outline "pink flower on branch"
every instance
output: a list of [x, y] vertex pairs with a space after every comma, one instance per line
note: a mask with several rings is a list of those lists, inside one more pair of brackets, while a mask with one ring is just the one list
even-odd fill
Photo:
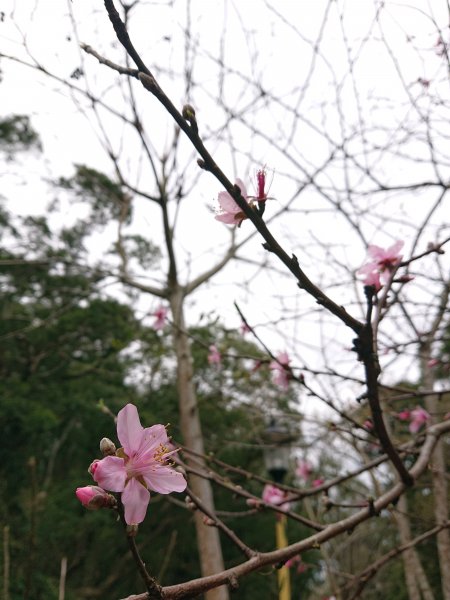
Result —
[[296, 475], [301, 479], [305, 481], [307, 481], [311, 475], [313, 470], [311, 465], [308, 461], [298, 460], [297, 462]]
[[410, 416], [410, 420], [409, 429], [411, 433], [417, 433], [426, 423], [430, 418], [430, 414], [424, 409], [418, 406], [413, 410], [411, 411]]
[[209, 347], [208, 362], [210, 364], [214, 364], [221, 365], [222, 360], [221, 355], [216, 346], [214, 345], [210, 345]]
[[402, 255], [400, 255], [400, 251], [404, 245], [404, 241], [398, 241], [385, 250], [375, 245], [369, 245], [368, 250], [369, 255], [374, 259], [372, 264], [376, 265], [376, 266], [381, 273], [386, 270], [392, 271], [401, 261]]
[[287, 353], [283, 352], [277, 355], [276, 360], [270, 361], [269, 368], [272, 370], [273, 374], [272, 380], [276, 385], [280, 386], [283, 390], [287, 391], [289, 387], [289, 381], [291, 377], [291, 373], [289, 365], [291, 361]]
[[272, 504], [276, 506], [280, 506], [284, 510], [290, 510], [290, 503], [286, 501], [286, 492], [271, 484], [266, 484], [263, 490], [262, 498], [264, 502], [268, 504]]
[[168, 445], [169, 441], [165, 427], [159, 424], [145, 429], [141, 426], [136, 406], [128, 404], [118, 413], [117, 422], [117, 434], [122, 447], [118, 449], [116, 456], [108, 456], [90, 466], [95, 482], [107, 490], [121, 493], [121, 500], [124, 507], [125, 522], [130, 525], [142, 522], [145, 516], [150, 497], [149, 489], [162, 494], [184, 491], [187, 484], [182, 474], [177, 472], [167, 464], [167, 458], [177, 450], [170, 451]]
[[406, 409], [401, 411], [396, 415], [399, 420], [406, 421], [410, 420], [411, 412], [409, 409]]
[[377, 292], [381, 287], [380, 274], [385, 284], [390, 275], [396, 268], [401, 261], [402, 257], [400, 251], [404, 245], [404, 241], [398, 241], [386, 250], [378, 246], [374, 245], [368, 245], [368, 253], [371, 260], [361, 267], [358, 271], [359, 274], [365, 275], [364, 284], [368, 286], [374, 286]]
[[[231, 195], [228, 192], [224, 191], [219, 193], [218, 197], [219, 211], [214, 218], [217, 220], [227, 224], [240, 226], [243, 220], [247, 219], [247, 217]], [[240, 189], [243, 197], [248, 203], [249, 199], [245, 185], [241, 179], [236, 179], [236, 184]]]
[[153, 329], [157, 331], [163, 329], [166, 325], [169, 309], [161, 304], [152, 314], [155, 318], [153, 325]]
[[319, 487], [325, 483], [325, 479], [321, 477], [317, 478], [312, 481], [312, 487], [315, 488]]

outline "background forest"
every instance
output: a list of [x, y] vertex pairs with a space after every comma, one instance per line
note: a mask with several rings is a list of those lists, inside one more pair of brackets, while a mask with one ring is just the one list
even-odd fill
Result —
[[[38, 2], [30, 17], [13, 5], [2, 14], [2, 93], [21, 97], [0, 115], [1, 200], [0, 209], [0, 411], [3, 455], [0, 482], [2, 592], [4, 600], [71, 600], [144, 597], [145, 589], [113, 510], [87, 511], [75, 497], [75, 488], [93, 483], [86, 469], [100, 454], [98, 443], [105, 436], [117, 442], [114, 417], [128, 402], [137, 405], [143, 426], [165, 423], [174, 442], [185, 447], [180, 455], [193, 492], [153, 496], [135, 542], [159, 585], [172, 586], [240, 565], [246, 547], [265, 554], [274, 550], [279, 508], [261, 500], [270, 478], [263, 456], [273, 448], [266, 434], [275, 421], [289, 431], [290, 457], [281, 487], [290, 501], [286, 530], [289, 545], [338, 524], [343, 527], [322, 544], [311, 542], [288, 558], [292, 599], [446, 600], [450, 599], [448, 493], [450, 388], [448, 180], [449, 38], [447, 2], [434, 9], [363, 0], [368, 17], [351, 17], [352, 3], [321, 1], [309, 18], [305, 0], [294, 9], [289, 3], [258, 2], [262, 16], [251, 22], [252, 9], [222, 0], [214, 3], [222, 16], [205, 32], [208, 9], [205, 2], [115, 3], [121, 19], [163, 88], [179, 101], [170, 118], [154, 100], [142, 75], [148, 68], [118, 44], [101, 1], [87, 21], [83, 8], [66, 3], [64, 19]], [[257, 202], [260, 187], [250, 183], [256, 171], [268, 177], [263, 202], [235, 228], [216, 221], [223, 189], [238, 203], [233, 181], [245, 178], [244, 202]], [[279, 574], [285, 558], [239, 578], [231, 597], [291, 600], [280, 595]], [[353, 317], [370, 326], [382, 371], [376, 378], [378, 412], [371, 401], [370, 370], [348, 322]], [[389, 249], [400, 240], [406, 245], [391, 265], [380, 267], [378, 285], [367, 292], [360, 269], [373, 244]], [[58, 22], [56, 55], [46, 55], [39, 29], [49, 14]], [[416, 479], [379, 510], [375, 507], [424, 457], [427, 462]], [[22, 81], [39, 97], [62, 96], [50, 109], [25, 104]], [[389, 90], [375, 69], [376, 60], [390, 62]], [[229, 591], [223, 586], [205, 592], [205, 600], [228, 600]], [[230, 178], [204, 160], [203, 142]], [[345, 519], [365, 509], [369, 513], [357, 526], [345, 525]], [[286, 69], [286, 56], [302, 56], [302, 67]], [[152, 40], [141, 29], [151, 15], [156, 23]], [[289, 77], [271, 81], [278, 59]], [[217, 519], [208, 526], [196, 496]], [[389, 444], [378, 431], [377, 413], [382, 414]], [[219, 27], [214, 47], [201, 39]], [[262, 40], [278, 41], [280, 56]], [[281, 244], [264, 238], [266, 225]], [[300, 264], [321, 293], [312, 291]], [[61, 131], [56, 106], [68, 128]], [[72, 49], [64, 60], [63, 39]], [[378, 50], [364, 63], [373, 44]]]

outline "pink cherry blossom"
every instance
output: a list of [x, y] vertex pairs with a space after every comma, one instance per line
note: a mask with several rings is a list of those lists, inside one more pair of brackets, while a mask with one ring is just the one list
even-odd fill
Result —
[[378, 292], [381, 288], [382, 287], [380, 279], [380, 275], [378, 272], [374, 271], [375, 272], [368, 272], [363, 282], [365, 286], [372, 286], [374, 287], [376, 292]]
[[116, 456], [108, 456], [96, 462], [94, 468], [91, 464], [94, 479], [99, 485], [109, 491], [121, 493], [121, 500], [124, 506], [124, 514], [126, 523], [130, 525], [142, 522], [145, 516], [150, 497], [149, 489], [162, 494], [167, 494], [173, 491], [183, 492], [187, 484], [182, 474], [177, 472], [167, 464], [167, 459], [175, 451], [169, 451], [167, 433], [165, 427], [159, 424], [145, 429], [141, 426], [137, 409], [134, 405], [128, 404], [118, 413], [117, 422], [117, 434], [122, 447], [118, 449]]
[[[219, 192], [218, 201], [220, 213], [216, 214], [215, 219], [224, 223], [234, 225], [240, 226], [243, 220], [245, 220], [247, 217], [231, 195], [227, 191]], [[236, 179], [236, 184], [240, 189], [243, 197], [248, 202], [249, 197], [248, 197], [246, 188], [241, 179]]]
[[402, 257], [399, 252], [405, 243], [402, 241], [398, 241], [385, 250], [379, 246], [373, 245], [368, 245], [368, 253], [371, 259], [357, 271], [360, 274], [365, 275], [364, 284], [370, 286], [374, 286], [377, 292], [381, 287], [380, 274], [384, 284], [387, 281], [390, 275], [401, 261]]
[[167, 317], [169, 310], [166, 306], [160, 305], [152, 314], [155, 318], [153, 325], [153, 329], [157, 331], [162, 330], [165, 326], [167, 321]]
[[370, 431], [373, 429], [373, 423], [371, 419], [367, 419], [366, 421], [365, 419], [364, 425], [363, 423], [364, 428]]
[[263, 490], [262, 498], [265, 503], [276, 505], [285, 510], [290, 510], [290, 503], [285, 501], [286, 497], [286, 492], [271, 484], [266, 484]]
[[408, 409], [406, 409], [400, 412], [396, 415], [398, 419], [403, 421], [407, 421], [410, 419], [411, 411]]
[[319, 487], [325, 482], [324, 478], [319, 477], [319, 478], [314, 479], [312, 482], [312, 487], [317, 488], [315, 487]]
[[209, 347], [208, 362], [210, 364], [214, 364], [221, 365], [222, 360], [221, 355], [216, 346], [214, 345], [210, 345]]
[[102, 488], [97, 486], [84, 486], [76, 489], [76, 495], [78, 499], [84, 507], [90, 510], [97, 510], [106, 507], [111, 507], [115, 503], [115, 499]]
[[410, 422], [409, 429], [411, 433], [417, 433], [421, 428], [430, 418], [430, 414], [424, 409], [419, 406], [412, 410], [410, 416], [411, 421]]
[[287, 353], [283, 352], [277, 355], [276, 360], [270, 361], [269, 367], [273, 372], [272, 380], [275, 384], [279, 386], [286, 391], [288, 390], [289, 386], [289, 382], [291, 375], [289, 365], [291, 361]]
[[312, 467], [310, 463], [308, 461], [298, 460], [297, 463], [296, 474], [299, 478], [304, 480], [304, 482], [308, 480], [312, 472]]
[[398, 241], [385, 250], [375, 245], [369, 245], [368, 250], [368, 254], [372, 257], [373, 261], [372, 264], [375, 264], [379, 271], [382, 272], [386, 270], [392, 271], [401, 261], [402, 256], [400, 255], [400, 251], [404, 245], [404, 241]]

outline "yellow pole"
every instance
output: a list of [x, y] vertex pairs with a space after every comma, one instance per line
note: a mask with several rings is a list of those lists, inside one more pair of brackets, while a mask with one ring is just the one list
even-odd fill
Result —
[[[283, 566], [278, 571], [279, 600], [291, 600], [290, 578], [289, 567]], [[286, 534], [286, 515], [278, 515], [276, 523], [276, 541], [277, 549], [282, 549], [288, 545]]]

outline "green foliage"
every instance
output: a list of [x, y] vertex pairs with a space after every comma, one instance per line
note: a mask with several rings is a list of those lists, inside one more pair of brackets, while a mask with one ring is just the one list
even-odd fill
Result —
[[94, 224], [104, 226], [113, 220], [121, 220], [128, 223], [131, 218], [131, 209], [128, 197], [120, 185], [112, 180], [106, 175], [96, 170], [83, 165], [76, 165], [76, 171], [74, 176], [70, 178], [60, 178], [57, 183], [59, 187], [69, 190], [77, 197], [83, 201], [88, 203], [91, 208], [91, 223]]
[[35, 130], [32, 128], [29, 117], [24, 115], [14, 115], [0, 119], [0, 149], [3, 149], [10, 159], [15, 152], [31, 149], [33, 147], [40, 149], [39, 137]]

